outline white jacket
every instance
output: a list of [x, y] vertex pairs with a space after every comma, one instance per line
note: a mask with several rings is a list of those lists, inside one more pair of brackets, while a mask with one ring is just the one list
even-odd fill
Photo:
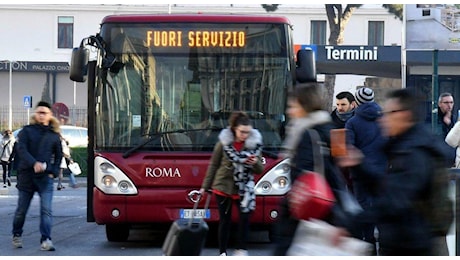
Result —
[[1, 160], [7, 162], [9, 161], [10, 156], [13, 151], [15, 140], [14, 136], [12, 134], [8, 136], [4, 136], [1, 142], [2, 147], [0, 147], [1, 156]]
[[454, 148], [456, 148], [456, 152], [455, 165], [456, 168], [460, 168], [460, 121], [458, 122], [456, 122], [454, 126], [448, 133], [445, 139], [446, 143], [450, 146]]

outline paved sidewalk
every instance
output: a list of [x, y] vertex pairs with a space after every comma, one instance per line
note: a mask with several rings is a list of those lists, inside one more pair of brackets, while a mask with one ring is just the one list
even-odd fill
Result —
[[[0, 188], [0, 196], [3, 195], [15, 195], [17, 194], [16, 183], [17, 183], [16, 176], [12, 176], [11, 179], [11, 186], [4, 187], [2, 182]], [[81, 177], [75, 176], [79, 188], [86, 188], [87, 186], [87, 177]], [[65, 188], [72, 189], [69, 185], [69, 179], [68, 175], [64, 175], [63, 181], [62, 181]], [[54, 182], [55, 186], [55, 190], [57, 190], [57, 179], [56, 177]]]

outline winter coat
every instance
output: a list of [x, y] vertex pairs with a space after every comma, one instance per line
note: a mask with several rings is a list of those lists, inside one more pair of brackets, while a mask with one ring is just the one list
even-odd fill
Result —
[[375, 198], [373, 207], [363, 212], [354, 218], [354, 223], [376, 223], [379, 231], [379, 243], [382, 248], [393, 249], [417, 249], [430, 248], [432, 236], [429, 225], [416, 204], [424, 200], [430, 186], [430, 177], [434, 169], [433, 154], [447, 160], [447, 153], [446, 146], [421, 124], [417, 124], [401, 135], [390, 139], [384, 150], [388, 160], [388, 166], [381, 183], [379, 195]]
[[344, 128], [347, 121], [354, 115], [355, 111], [354, 108], [352, 111], [345, 113], [347, 114], [342, 114], [342, 115], [338, 113], [337, 108], [331, 113], [331, 116], [332, 120], [335, 125], [336, 128]]
[[450, 146], [453, 148], [456, 148], [455, 165], [456, 168], [460, 168], [460, 122], [457, 122], [449, 132], [445, 138], [445, 142]]
[[[239, 193], [234, 181], [234, 168], [232, 162], [227, 158], [222, 146], [231, 144], [234, 140], [234, 136], [230, 129], [226, 128], [221, 131], [219, 135], [219, 142], [215, 145], [207, 172], [201, 187], [207, 190], [211, 188], [229, 195], [235, 195]], [[260, 133], [257, 129], [252, 129], [244, 144], [243, 150], [250, 150], [255, 148], [257, 144], [262, 144], [262, 137]], [[253, 173], [259, 174], [263, 172], [264, 167], [261, 162], [263, 158], [259, 158], [258, 162], [253, 167]]]
[[365, 158], [364, 163], [366, 164], [366, 168], [373, 168], [365, 174], [357, 170], [352, 170], [351, 175], [353, 180], [357, 180], [366, 183], [373, 183], [381, 177], [377, 173], [381, 173], [385, 170], [387, 161], [383, 149], [384, 146], [388, 139], [382, 135], [381, 128], [377, 120], [381, 117], [381, 108], [377, 103], [373, 102], [360, 104], [355, 110], [355, 114], [352, 118], [348, 120], [344, 127], [347, 129], [347, 144], [351, 144], [360, 150], [364, 154]]
[[[340, 202], [340, 193], [347, 192], [346, 183], [339, 169], [336, 165], [332, 156], [326, 152], [330, 146], [330, 131], [336, 128], [332, 121], [329, 113], [325, 111], [313, 111], [308, 114], [306, 118], [292, 119], [289, 124], [288, 134], [284, 144], [284, 149], [290, 152], [283, 152], [287, 154], [291, 161], [291, 182], [294, 183], [299, 176], [306, 170], [313, 171], [315, 167], [312, 138], [308, 129], [313, 129], [318, 133], [319, 137], [324, 144], [322, 148], [324, 165], [325, 177], [334, 194], [338, 201], [333, 207], [330, 214], [324, 220], [336, 226], [344, 227], [348, 227], [348, 221], [351, 217], [344, 210]], [[280, 214], [274, 231], [277, 242], [275, 246], [274, 255], [285, 255], [292, 242], [299, 221], [290, 215], [288, 195], [281, 200], [279, 210]]]
[[[17, 189], [33, 192], [36, 188], [36, 182], [43, 182], [47, 180], [49, 174], [53, 174], [54, 178], [58, 176], [62, 157], [62, 148], [61, 144], [59, 122], [53, 117], [48, 126], [36, 123], [33, 117], [31, 123], [23, 128], [18, 135], [18, 153], [19, 159], [17, 175], [18, 180]], [[41, 173], [34, 173], [34, 164], [37, 162], [45, 162], [47, 166], [45, 171]]]
[[15, 143], [15, 139], [13, 135], [11, 134], [12, 135], [4, 136], [1, 144], [2, 146], [0, 150], [1, 152], [1, 161], [10, 163], [10, 157], [13, 152], [13, 148]]
[[[297, 178], [302, 174], [304, 170], [313, 171], [315, 166], [314, 157], [311, 138], [309, 131], [304, 131], [299, 143], [296, 154], [291, 160], [291, 181], [294, 183]], [[336, 198], [340, 197], [339, 192], [346, 192], [346, 182], [339, 169], [334, 162], [333, 157], [326, 153], [323, 158], [325, 175], [326, 179], [332, 190]], [[312, 130], [316, 130], [325, 147], [330, 147], [330, 130], [336, 127], [331, 123], [326, 123], [313, 126]], [[345, 226], [347, 219], [344, 219], [344, 214], [340, 204], [333, 208], [332, 213], [327, 220], [331, 223], [338, 226]]]

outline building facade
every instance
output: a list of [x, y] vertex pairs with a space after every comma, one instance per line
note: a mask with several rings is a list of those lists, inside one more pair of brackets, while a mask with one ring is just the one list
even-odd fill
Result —
[[[151, 5], [101, 5], [69, 4], [55, 5], [43, 4], [19, 5], [1, 4], [0, 9], [0, 23], [13, 25], [0, 27], [2, 38], [0, 45], [0, 91], [5, 94], [0, 96], [0, 129], [12, 128], [13, 130], [27, 123], [30, 114], [29, 97], [33, 105], [40, 100], [44, 99], [56, 105], [55, 110], [67, 124], [86, 126], [86, 102], [88, 93], [85, 83], [74, 83], [69, 79], [68, 70], [72, 48], [79, 45], [81, 40], [90, 35], [95, 35], [104, 16], [112, 14], [133, 13], [224, 13], [267, 14], [261, 5], [183, 5], [169, 5], [165, 4]], [[345, 30], [344, 46], [353, 46], [353, 48], [365, 48], [371, 43], [380, 48], [384, 46], [401, 46], [402, 23], [380, 5], [365, 5], [354, 13]], [[287, 16], [293, 25], [295, 44], [299, 46], [312, 44], [327, 45], [327, 37], [329, 37], [329, 29], [324, 5], [280, 5], [277, 11], [268, 14]], [[357, 86], [364, 84], [366, 76], [361, 74], [353, 75], [337, 71], [336, 92], [344, 90], [354, 91]]]

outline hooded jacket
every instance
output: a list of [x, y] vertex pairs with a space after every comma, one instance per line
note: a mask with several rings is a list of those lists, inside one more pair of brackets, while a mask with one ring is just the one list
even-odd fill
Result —
[[[37, 123], [33, 116], [29, 125], [23, 127], [23, 128], [18, 135], [18, 149], [17, 156], [19, 156], [18, 171], [17, 175], [18, 181], [17, 187], [19, 190], [34, 191], [36, 188], [38, 182], [46, 181], [49, 174], [53, 174], [54, 178], [58, 176], [60, 163], [62, 159], [62, 148], [60, 138], [60, 128], [58, 120], [53, 117], [48, 126]], [[41, 162], [45, 162], [47, 166], [45, 171], [41, 173], [35, 173], [33, 168], [36, 161]]]
[[386, 164], [386, 157], [384, 153], [383, 148], [387, 141], [387, 138], [382, 135], [381, 128], [377, 120], [381, 117], [381, 108], [377, 103], [373, 102], [365, 103], [358, 106], [355, 110], [355, 114], [352, 118], [348, 120], [345, 126], [347, 130], [347, 144], [355, 145], [365, 156], [365, 163], [367, 168], [372, 168], [373, 170], [365, 174], [359, 171], [353, 170], [351, 171], [353, 179], [371, 183], [381, 177], [377, 175], [385, 170]]
[[[206, 190], [210, 188], [217, 190], [229, 195], [234, 195], [238, 194], [238, 189], [235, 185], [234, 178], [234, 168], [232, 163], [226, 155], [223, 149], [223, 145], [231, 145], [234, 141], [234, 136], [230, 129], [226, 128], [221, 131], [219, 135], [219, 141], [215, 146], [207, 172], [202, 184], [202, 188]], [[262, 137], [259, 131], [255, 129], [252, 129], [244, 144], [243, 150], [251, 150], [255, 149], [257, 145], [262, 143]], [[262, 173], [264, 168], [261, 162], [261, 157], [253, 167], [253, 173], [257, 174]]]

